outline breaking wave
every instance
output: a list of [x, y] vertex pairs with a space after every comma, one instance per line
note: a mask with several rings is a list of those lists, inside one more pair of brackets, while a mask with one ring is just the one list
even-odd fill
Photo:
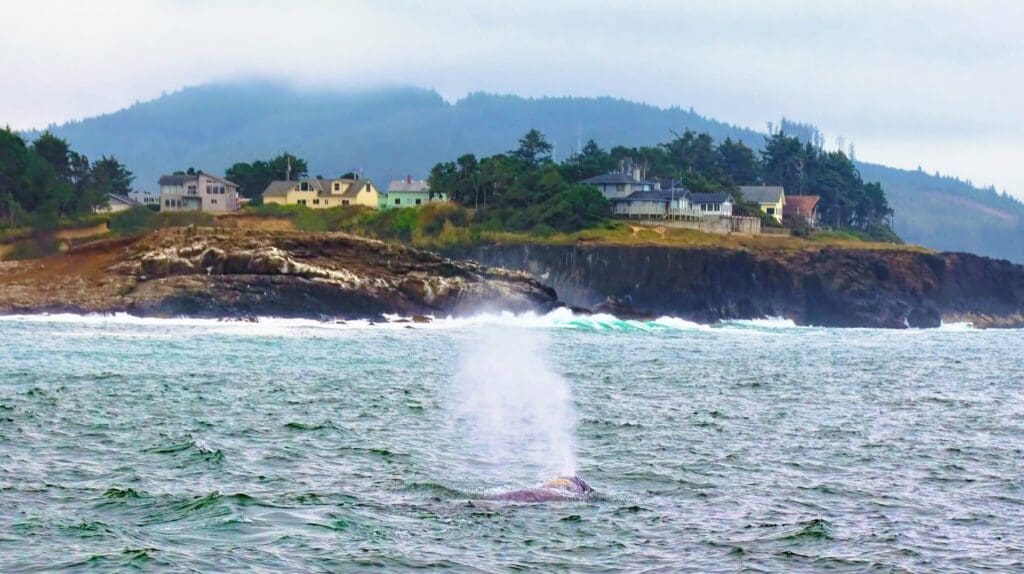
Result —
[[[780, 333], [789, 330], [818, 329], [822, 327], [798, 326], [793, 320], [779, 317], [743, 320], [725, 320], [711, 325], [703, 324], [672, 316], [664, 316], [651, 320], [622, 319], [609, 314], [578, 314], [567, 308], [560, 308], [547, 313], [487, 312], [469, 316], [447, 317], [428, 316], [429, 322], [419, 322], [397, 315], [384, 315], [384, 320], [375, 321], [366, 319], [351, 320], [288, 318], [264, 316], [244, 319], [178, 318], [139, 317], [125, 313], [105, 314], [33, 314], [0, 316], [0, 321], [19, 323], [58, 323], [84, 327], [85, 331], [68, 330], [62, 336], [71, 337], [92, 335], [88, 328], [112, 325], [175, 327], [249, 336], [307, 336], [311, 333], [326, 334], [332, 331], [359, 329], [393, 330], [414, 329], [463, 329], [469, 327], [508, 327], [538, 329], [567, 329], [579, 331], [653, 333], [679, 331], [718, 331], [725, 330]], [[969, 322], [943, 323], [937, 330], [951, 332], [976, 331]], [[145, 335], [139, 333], [125, 334], [135, 336], [170, 337], [174, 335], [163, 330]]]
[[325, 320], [271, 317], [260, 317], [249, 319], [163, 318], [139, 317], [124, 313], [108, 314], [49, 314], [0, 316], [0, 321], [24, 323], [59, 323], [84, 327], [100, 327], [108, 325], [182, 327], [258, 336], [263, 335], [274, 336], [287, 335], [290, 331], [307, 333], [311, 330], [322, 331], [361, 329], [460, 329], [470, 327], [508, 327], [546, 329], [568, 329], [589, 331], [648, 332], [672, 330], [706, 330], [712, 327], [674, 317], [662, 317], [652, 320], [626, 320], [607, 314], [577, 314], [566, 308], [560, 308], [545, 314], [498, 312], [456, 317], [429, 317], [429, 322], [416, 322], [398, 315], [384, 315], [384, 321], [360, 320]]

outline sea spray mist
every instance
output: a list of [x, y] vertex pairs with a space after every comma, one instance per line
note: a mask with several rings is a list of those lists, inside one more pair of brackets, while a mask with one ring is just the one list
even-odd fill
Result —
[[469, 479], [491, 485], [530, 483], [560, 475], [575, 474], [575, 414], [570, 383], [551, 369], [548, 359], [549, 334], [535, 330], [496, 325], [482, 329], [463, 346], [451, 387], [451, 430], [455, 436], [454, 444], [462, 451], [451, 454], [464, 469], [462, 479]]

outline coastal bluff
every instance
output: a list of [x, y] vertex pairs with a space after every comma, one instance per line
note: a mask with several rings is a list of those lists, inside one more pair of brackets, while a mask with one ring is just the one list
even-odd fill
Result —
[[969, 322], [978, 327], [1024, 327], [1024, 267], [1005, 261], [961, 253], [930, 253], [917, 250], [826, 247], [799, 249], [757, 249], [598, 244], [557, 245], [511, 244], [482, 245], [449, 253], [485, 264], [526, 271], [557, 291], [562, 302], [574, 306], [607, 310], [618, 315], [671, 315], [706, 324], [720, 320], [784, 317], [800, 325], [885, 328], [938, 327], [944, 322]]
[[523, 272], [491, 268], [471, 262], [451, 260], [433, 253], [346, 234], [189, 227], [164, 229], [138, 237], [95, 241], [43, 259], [0, 262], [0, 314], [57, 312], [94, 313], [125, 312], [139, 316], [244, 317], [260, 315], [330, 319], [380, 318], [384, 314], [472, 314], [486, 309], [545, 312], [556, 305], [555, 292]]

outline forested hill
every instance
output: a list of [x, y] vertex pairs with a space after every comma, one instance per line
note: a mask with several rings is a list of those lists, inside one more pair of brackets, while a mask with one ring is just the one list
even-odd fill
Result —
[[[433, 165], [468, 152], [487, 155], [511, 149], [529, 128], [540, 129], [555, 146], [555, 159], [564, 158], [581, 142], [593, 139], [604, 147], [649, 145], [664, 142], [685, 129], [708, 133], [717, 141], [731, 136], [759, 149], [765, 134], [710, 119], [681, 108], [665, 109], [612, 98], [531, 98], [475, 93], [451, 105], [431, 90], [404, 88], [355, 92], [297, 91], [269, 82], [196, 86], [110, 114], [51, 128], [88, 157], [113, 154], [136, 173], [136, 188], [155, 190], [158, 175], [189, 167], [220, 173], [235, 162], [269, 158], [285, 150], [308, 160], [311, 175], [333, 176], [359, 170], [380, 184], [407, 174], [424, 178]], [[881, 181], [895, 210], [896, 230], [905, 240], [941, 249], [967, 251], [1024, 262], [1024, 204], [956, 180], [880, 166], [860, 164], [865, 181]]]

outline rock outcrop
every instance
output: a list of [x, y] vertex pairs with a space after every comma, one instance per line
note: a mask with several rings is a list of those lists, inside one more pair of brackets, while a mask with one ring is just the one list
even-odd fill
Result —
[[294, 317], [375, 318], [387, 313], [412, 315], [472, 313], [484, 309], [546, 311], [556, 304], [555, 292], [524, 273], [491, 268], [470, 262], [456, 261], [427, 252], [340, 233], [273, 232], [235, 229], [181, 228], [160, 231], [137, 239], [95, 242], [60, 255], [38, 260], [0, 263], [0, 312], [126, 312], [149, 316], [234, 317], [260, 315]]
[[912, 250], [867, 250], [831, 248], [769, 251], [715, 248], [679, 248], [655, 246], [581, 245], [511, 245], [479, 246], [456, 254], [486, 264], [527, 271], [556, 290], [565, 304], [597, 309], [607, 308], [620, 315], [671, 315], [701, 322], [783, 316], [803, 325], [894, 328], [939, 326], [943, 322], [968, 321], [979, 327], [1024, 327], [1024, 267], [1006, 261], [958, 253], [935, 254]]

